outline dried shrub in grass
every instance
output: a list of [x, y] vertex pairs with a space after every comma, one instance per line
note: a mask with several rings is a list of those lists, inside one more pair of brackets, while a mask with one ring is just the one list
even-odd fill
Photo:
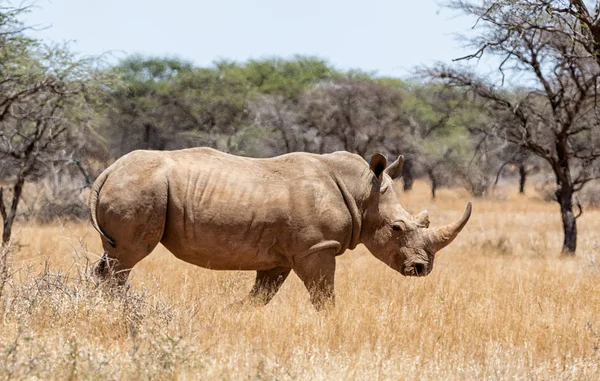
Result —
[[[117, 289], [97, 284], [96, 280], [89, 276], [89, 269], [85, 266], [78, 268], [75, 275], [68, 275], [59, 271], [53, 271], [46, 265], [44, 271], [37, 274], [24, 270], [14, 274], [0, 300], [0, 310], [8, 324], [3, 327], [8, 334], [3, 335], [4, 351], [0, 351], [0, 372], [9, 378], [71, 379], [75, 378], [116, 379], [126, 375], [155, 379], [175, 376], [187, 359], [187, 349], [180, 337], [173, 337], [164, 329], [172, 322], [171, 307], [166, 302], [153, 301], [146, 290], [137, 291], [132, 288]], [[124, 343], [127, 350], [123, 353], [118, 347], [119, 342]], [[117, 342], [117, 347], [112, 346], [110, 341]]]

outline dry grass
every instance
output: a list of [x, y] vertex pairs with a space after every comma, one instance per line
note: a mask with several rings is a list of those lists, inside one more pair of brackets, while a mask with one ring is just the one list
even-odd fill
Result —
[[[556, 205], [530, 197], [513, 197], [475, 201], [473, 218], [459, 238], [438, 256], [433, 273], [424, 279], [405, 278], [383, 265], [362, 248], [339, 257], [336, 278], [337, 308], [324, 314], [314, 312], [307, 294], [297, 277], [292, 274], [272, 303], [264, 308], [229, 309], [228, 305], [243, 298], [251, 287], [254, 273], [220, 272], [201, 269], [176, 260], [162, 246], [136, 267], [132, 275], [132, 287], [124, 294], [96, 287], [85, 275], [86, 257], [95, 260], [100, 252], [98, 235], [87, 224], [62, 226], [18, 227], [17, 238], [23, 246], [12, 262], [14, 272], [0, 299], [0, 376], [4, 378], [107, 379], [322, 379], [434, 379], [600, 379], [600, 251], [596, 233], [600, 230], [600, 211], [588, 211], [580, 220], [579, 256], [570, 260], [558, 257], [562, 236]], [[402, 204], [413, 213], [427, 207], [436, 226], [460, 216], [468, 197], [456, 191], [441, 191], [437, 202], [430, 202], [425, 184], [419, 184], [411, 194], [402, 196]]]

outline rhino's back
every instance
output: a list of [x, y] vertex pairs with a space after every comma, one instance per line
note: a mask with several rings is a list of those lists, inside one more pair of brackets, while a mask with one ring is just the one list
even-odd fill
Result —
[[169, 199], [167, 209], [167, 221], [162, 243], [179, 258], [198, 265], [218, 269], [258, 269], [289, 265], [290, 248], [301, 251], [323, 239], [344, 229], [346, 210], [330, 167], [319, 155], [303, 153], [290, 154], [268, 159], [257, 159], [240, 157], [205, 148], [169, 152], [166, 162], [168, 166]]

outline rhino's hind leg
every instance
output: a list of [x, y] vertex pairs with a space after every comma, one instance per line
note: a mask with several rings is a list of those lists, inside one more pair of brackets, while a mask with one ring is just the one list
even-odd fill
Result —
[[[164, 233], [166, 220], [168, 197], [168, 184], [165, 180], [165, 172], [161, 170], [160, 163], [149, 161], [141, 169], [133, 170], [123, 166], [115, 168], [107, 178], [98, 196], [96, 208], [91, 208], [90, 213], [96, 213], [98, 227], [102, 232], [101, 237], [104, 250], [104, 255], [96, 267], [95, 273], [103, 280], [115, 280], [117, 284], [122, 285], [126, 282], [132, 268], [150, 253], [159, 243]], [[143, 154], [133, 155], [132, 160]]]
[[268, 270], [263, 270], [257, 271], [257, 273], [254, 286], [246, 298], [233, 303], [228, 306], [226, 310], [238, 310], [245, 307], [252, 306], [261, 307], [269, 303], [276, 294], [284, 282], [291, 271], [290, 268], [279, 267]]
[[291, 271], [291, 269], [279, 267], [274, 269], [257, 271], [255, 283], [250, 293], [248, 298], [251, 303], [255, 305], [265, 305], [269, 303], [278, 291]]
[[115, 243], [114, 247], [103, 237], [104, 254], [96, 265], [94, 271], [95, 275], [103, 281], [109, 281], [118, 285], [123, 285], [126, 283], [131, 270], [135, 265], [152, 252], [152, 251], [159, 243], [164, 231], [164, 218], [157, 217], [150, 212], [145, 215], [141, 215], [136, 219], [141, 222], [128, 228], [123, 224], [120, 230], [114, 229], [112, 235]]
[[126, 283], [132, 268], [145, 257], [151, 253], [158, 244], [162, 235], [162, 229], [149, 229], [145, 234], [141, 234], [136, 237], [123, 237], [115, 239], [116, 243], [115, 248], [108, 244], [104, 244], [105, 252], [94, 268], [94, 274], [102, 280], [109, 281], [121, 286]]

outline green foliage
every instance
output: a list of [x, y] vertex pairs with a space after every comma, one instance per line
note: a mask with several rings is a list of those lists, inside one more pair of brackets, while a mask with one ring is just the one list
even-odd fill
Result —
[[396, 89], [402, 90], [407, 88], [407, 83], [403, 80], [399, 78], [391, 77], [377, 77], [373, 79], [371, 80], [373, 80], [380, 85]]
[[260, 60], [251, 60], [242, 66], [248, 80], [256, 91], [265, 94], [279, 95], [288, 100], [292, 100], [297, 99], [302, 92], [318, 83], [341, 77], [341, 74], [330, 66], [325, 61], [315, 57], [305, 56], [295, 56], [293, 59], [287, 60], [279, 58], [275, 58]]
[[140, 55], [134, 55], [124, 59], [115, 69], [119, 71], [123, 74], [125, 80], [132, 82], [158, 82], [167, 81], [176, 77], [178, 74], [191, 71], [192, 67], [191, 63], [186, 61], [174, 58], [145, 57]]
[[345, 73], [344, 77], [351, 80], [362, 81], [367, 82], [374, 81], [376, 77], [376, 73], [372, 71], [371, 72], [362, 70], [360, 69], [350, 69]]
[[470, 142], [468, 128], [477, 122], [482, 113], [461, 93], [437, 84], [424, 83], [426, 84], [412, 84], [407, 88], [407, 94], [404, 105], [406, 111], [410, 118], [411, 135], [415, 136], [417, 145], [422, 146], [425, 154], [433, 159], [440, 159], [450, 150], [466, 154]]
[[122, 79], [123, 82], [127, 84], [127, 90], [128, 95], [135, 97], [147, 95], [167, 89], [169, 84], [179, 76], [192, 70], [192, 65], [185, 61], [173, 58], [146, 57], [139, 55], [134, 55], [124, 59], [116, 66], [111, 71]]

